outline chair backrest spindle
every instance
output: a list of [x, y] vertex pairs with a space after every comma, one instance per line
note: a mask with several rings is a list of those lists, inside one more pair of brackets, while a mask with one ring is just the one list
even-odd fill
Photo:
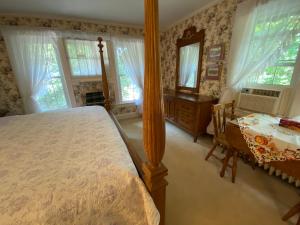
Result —
[[212, 107], [212, 114], [214, 127], [215, 137], [216, 138], [221, 134], [225, 133], [226, 123], [227, 119], [231, 119], [230, 120], [234, 119], [234, 105], [235, 101], [231, 101], [233, 102], [222, 104], [217, 104]]

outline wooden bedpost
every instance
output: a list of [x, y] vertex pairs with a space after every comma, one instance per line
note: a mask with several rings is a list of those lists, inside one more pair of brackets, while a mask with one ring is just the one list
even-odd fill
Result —
[[159, 36], [158, 7], [158, 0], [145, 0], [145, 60], [144, 91], [143, 114], [143, 134], [144, 148], [147, 156], [148, 162], [143, 165], [143, 171], [144, 181], [160, 213], [161, 219], [160, 225], [165, 225], [165, 202], [167, 181], [164, 179], [168, 172], [165, 166], [161, 162], [164, 154], [165, 146], [165, 124], [163, 112], [162, 90], [160, 72]]
[[100, 55], [101, 66], [102, 72], [102, 79], [103, 93], [105, 98], [104, 102], [104, 106], [108, 112], [110, 111], [111, 107], [109, 91], [108, 79], [107, 78], [105, 66], [103, 54], [103, 49], [104, 45], [102, 43], [103, 39], [100, 37], [98, 38], [99, 44], [98, 44]]

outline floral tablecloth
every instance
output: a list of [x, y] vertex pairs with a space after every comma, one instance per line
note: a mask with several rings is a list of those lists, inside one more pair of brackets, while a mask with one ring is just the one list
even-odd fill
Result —
[[258, 161], [258, 162], [263, 163], [274, 161], [300, 160], [300, 132], [295, 131], [279, 126], [280, 118], [264, 114], [255, 113], [238, 119], [238, 122], [242, 133], [250, 149]]

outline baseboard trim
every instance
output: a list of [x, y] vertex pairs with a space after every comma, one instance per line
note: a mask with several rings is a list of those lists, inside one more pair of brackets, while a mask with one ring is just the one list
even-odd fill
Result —
[[133, 118], [137, 118], [141, 115], [137, 112], [130, 112], [132, 113], [127, 113], [115, 115], [118, 120], [128, 119]]

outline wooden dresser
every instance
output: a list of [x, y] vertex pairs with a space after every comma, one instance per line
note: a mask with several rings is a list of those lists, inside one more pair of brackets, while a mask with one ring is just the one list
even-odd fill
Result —
[[191, 134], [194, 138], [194, 142], [198, 141], [197, 140], [198, 136], [204, 134], [209, 123], [211, 119], [211, 108], [213, 104], [217, 103], [217, 99], [209, 96], [201, 95], [194, 95], [181, 93], [171, 90], [164, 90], [164, 98], [165, 116], [166, 120], [172, 123]]

